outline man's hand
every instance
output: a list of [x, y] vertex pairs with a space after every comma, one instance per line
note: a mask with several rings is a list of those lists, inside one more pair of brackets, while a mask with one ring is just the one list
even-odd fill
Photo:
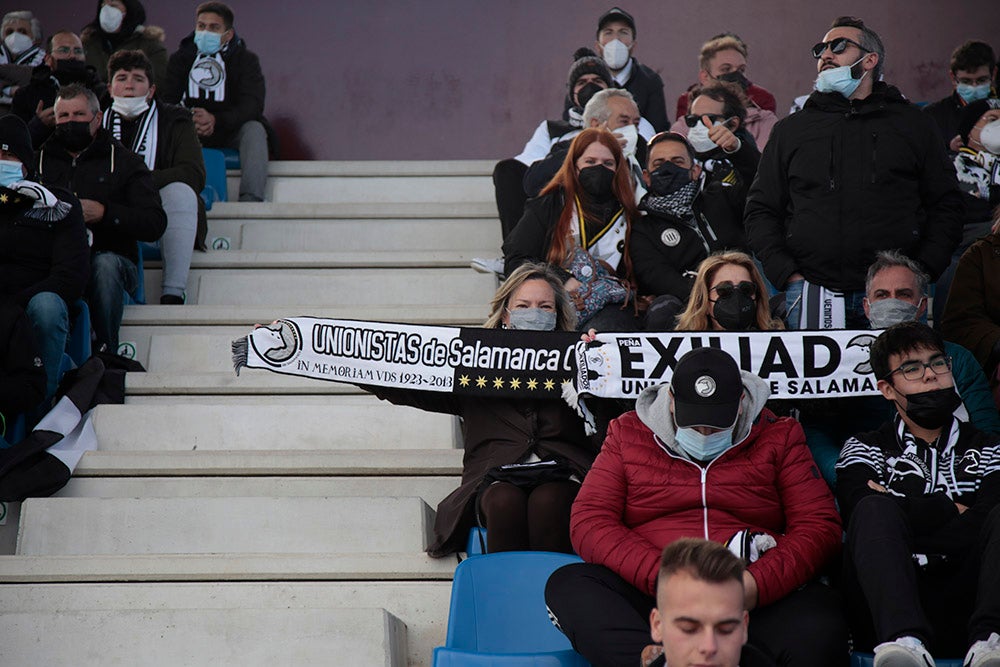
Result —
[[612, 131], [613, 136], [616, 138], [623, 152], [626, 148], [628, 143], [627, 140], [621, 132], [616, 131]]
[[87, 199], [80, 199], [83, 212], [84, 220], [87, 225], [91, 225], [103, 219], [106, 210], [104, 205], [96, 201]]
[[757, 606], [758, 598], [758, 588], [755, 580], [753, 576], [748, 570], [744, 570], [743, 578], [745, 597], [745, 608], [748, 612]]
[[196, 107], [192, 109], [192, 119], [195, 125], [196, 133], [202, 137], [210, 137], [214, 132], [215, 120], [215, 116], [204, 109]]
[[955, 504], [958, 511], [960, 515], [962, 514], [969, 509], [968, 506], [956, 502]]
[[572, 293], [579, 289], [582, 285], [582, 283], [574, 277], [570, 277], [564, 284], [564, 288], [568, 293]]
[[45, 108], [43, 101], [40, 100], [36, 108], [36, 115], [43, 124], [48, 127], [54, 127], [55, 123], [54, 106], [52, 107]]
[[706, 115], [701, 117], [703, 123], [708, 129], [708, 136], [712, 141], [726, 152], [730, 153], [736, 151], [739, 146], [739, 140], [727, 126], [723, 123], [717, 125], [713, 125], [711, 119]]
[[879, 493], [887, 493], [887, 489], [883, 486], [877, 483], [873, 480], [868, 480], [867, 484], [869, 488]]

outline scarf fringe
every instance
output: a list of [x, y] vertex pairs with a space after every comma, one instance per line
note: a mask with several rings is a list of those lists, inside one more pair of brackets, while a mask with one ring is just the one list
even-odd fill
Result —
[[247, 367], [248, 351], [248, 336], [234, 340], [231, 345], [232, 353], [232, 359], [236, 375], [239, 376], [240, 368]]

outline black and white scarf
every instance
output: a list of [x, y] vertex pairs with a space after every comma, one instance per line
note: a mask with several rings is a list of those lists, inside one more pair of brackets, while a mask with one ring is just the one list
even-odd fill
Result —
[[641, 208], [649, 212], [667, 215], [680, 219], [694, 227], [693, 220], [693, 201], [698, 193], [700, 185], [700, 181], [691, 181], [674, 192], [664, 196], [659, 196], [649, 193], [643, 198]]
[[30, 206], [22, 215], [28, 218], [49, 222], [54, 222], [64, 219], [71, 210], [71, 205], [60, 200], [48, 189], [33, 181], [23, 180], [12, 183], [8, 188], [0, 188], [0, 208], [10, 206], [23, 210], [23, 208]]
[[[143, 159], [148, 169], [153, 170], [155, 166], [158, 142], [158, 108], [155, 100], [150, 100], [150, 106], [138, 119], [138, 128], [132, 143], [129, 148]], [[123, 136], [122, 129], [123, 116], [110, 108], [105, 111], [102, 126], [121, 142]]]
[[10, 64], [34, 67], [42, 63], [45, 56], [45, 52], [43, 48], [37, 45], [31, 47], [14, 57], [4, 43], [0, 52], [0, 64]]
[[190, 103], [198, 100], [220, 102], [225, 102], [226, 65], [221, 51], [213, 55], [198, 54], [189, 72], [187, 92], [185, 96], [185, 106], [191, 106]]
[[617, 267], [621, 261], [627, 228], [627, 219], [623, 208], [618, 210], [611, 219], [594, 235], [587, 234], [583, 209], [581, 202], [577, 199], [575, 205], [571, 222], [571, 229], [574, 239], [578, 245], [588, 251], [592, 256], [603, 261], [612, 267]]

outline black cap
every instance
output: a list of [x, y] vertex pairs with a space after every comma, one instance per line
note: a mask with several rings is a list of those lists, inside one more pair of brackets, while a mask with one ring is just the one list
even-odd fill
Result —
[[621, 21], [629, 25], [632, 31], [634, 39], [636, 32], [636, 27], [634, 19], [629, 13], [618, 7], [613, 7], [602, 15], [599, 20], [598, 27], [598, 33], [608, 23], [614, 21]]
[[675, 367], [671, 381], [671, 388], [674, 399], [674, 417], [678, 427], [706, 426], [716, 428], [729, 428], [736, 422], [743, 390], [741, 373], [734, 359], [727, 353], [714, 348], [698, 348], [683, 355]]
[[0, 149], [14, 154], [30, 172], [32, 168], [34, 159], [34, 153], [28, 128], [24, 121], [16, 115], [9, 114], [0, 118]]

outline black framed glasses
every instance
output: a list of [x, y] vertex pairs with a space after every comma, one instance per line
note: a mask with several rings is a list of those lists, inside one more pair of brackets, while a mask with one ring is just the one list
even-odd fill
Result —
[[909, 361], [901, 365], [897, 368], [889, 372], [883, 379], [887, 379], [896, 373], [901, 373], [905, 380], [914, 381], [922, 379], [925, 373], [925, 369], [929, 368], [937, 375], [942, 375], [951, 371], [952, 367], [952, 357], [943, 355], [939, 355], [934, 357], [927, 362], [917, 361]]
[[815, 59], [820, 59], [828, 47], [833, 54], [842, 54], [850, 44], [857, 47], [866, 53], [870, 52], [857, 42], [845, 37], [839, 37], [826, 42], [820, 42], [813, 46], [811, 52]]
[[748, 281], [742, 281], [735, 284], [731, 281], [724, 281], [709, 289], [716, 293], [719, 299], [728, 298], [735, 292], [737, 292], [756, 301], [757, 295], [757, 287], [755, 283]]

